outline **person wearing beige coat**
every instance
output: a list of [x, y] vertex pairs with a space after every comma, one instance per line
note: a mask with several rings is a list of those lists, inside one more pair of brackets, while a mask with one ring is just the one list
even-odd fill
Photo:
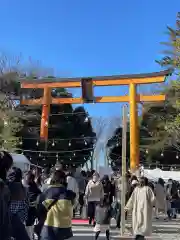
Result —
[[85, 201], [86, 201], [88, 206], [88, 210], [89, 224], [91, 224], [95, 217], [95, 213], [97, 204], [99, 204], [104, 198], [104, 193], [103, 186], [100, 180], [100, 177], [98, 173], [94, 173], [93, 176], [92, 180], [89, 180], [88, 184], [87, 184], [85, 192]]

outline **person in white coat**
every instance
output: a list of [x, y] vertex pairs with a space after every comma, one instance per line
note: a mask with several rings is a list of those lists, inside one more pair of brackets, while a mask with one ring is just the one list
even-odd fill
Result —
[[73, 176], [73, 173], [71, 172], [70, 171], [67, 175], [67, 189], [73, 191], [76, 195], [74, 203], [74, 211], [78, 205], [79, 199], [79, 189], [78, 184], [76, 180]]
[[126, 211], [132, 210], [132, 225], [133, 233], [136, 237], [137, 240], [146, 236], [150, 236], [152, 233], [152, 224], [153, 206], [155, 201], [155, 197], [153, 192], [151, 188], [148, 185], [148, 179], [144, 177], [141, 177], [139, 183], [139, 184], [134, 190], [125, 208], [125, 212]]
[[167, 208], [166, 195], [166, 191], [164, 185], [164, 180], [161, 178], [159, 178], [158, 182], [155, 187], [155, 194], [156, 198], [155, 209], [155, 213], [157, 220], [159, 217], [159, 210], [162, 210], [167, 217]]

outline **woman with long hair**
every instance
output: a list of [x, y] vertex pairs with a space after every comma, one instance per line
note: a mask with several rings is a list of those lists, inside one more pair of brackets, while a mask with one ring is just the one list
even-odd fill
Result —
[[[6, 183], [8, 183], [7, 179], [8, 172], [12, 172], [13, 171], [9, 171], [13, 165], [13, 161], [12, 157], [9, 153], [5, 151], [1, 151], [0, 154], [0, 239], [3, 240], [8, 240], [12, 237], [17, 240], [21, 240], [21, 239], [25, 240], [29, 240], [24, 224], [21, 221], [18, 215], [10, 211], [12, 200], [15, 196], [18, 197], [16, 193], [14, 188], [12, 189], [7, 186], [10, 185]], [[17, 179], [18, 178], [14, 178], [14, 180]]]
[[148, 185], [148, 179], [144, 177], [141, 177], [138, 185], [134, 190], [125, 208], [125, 212], [126, 211], [132, 210], [132, 225], [133, 233], [136, 237], [136, 239], [142, 239], [146, 236], [150, 236], [152, 233], [152, 224], [153, 206], [155, 201], [155, 197], [153, 192], [149, 186]]
[[8, 176], [8, 184], [11, 194], [10, 206], [10, 210], [12, 214], [16, 214], [19, 218], [23, 224], [24, 224], [27, 219], [28, 213], [29, 203], [28, 196], [27, 192], [25, 188], [22, 184], [22, 172], [20, 168], [13, 167], [10, 174]]
[[13, 160], [10, 154], [4, 151], [1, 151], [0, 154], [0, 239], [3, 240], [8, 240], [11, 236], [11, 225], [9, 208], [10, 200], [10, 192], [8, 186], [6, 185], [6, 181], [7, 173], [11, 167], [13, 163]]
[[166, 216], [167, 214], [167, 210], [166, 195], [166, 191], [164, 185], [164, 180], [161, 178], [159, 178], [158, 182], [155, 187], [155, 194], [156, 198], [155, 209], [155, 213], [157, 220], [159, 217], [159, 210], [163, 210], [163, 212], [164, 212]]

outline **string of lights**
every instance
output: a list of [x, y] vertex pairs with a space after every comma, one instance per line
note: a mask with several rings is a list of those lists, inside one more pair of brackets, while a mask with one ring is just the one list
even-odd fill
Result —
[[68, 150], [55, 151], [41, 150], [33, 150], [27, 149], [15, 148], [15, 150], [25, 152], [41, 153], [56, 153], [56, 154], [60, 153], [58, 154], [63, 153], [74, 153], [74, 157], [75, 156], [77, 152], [89, 151], [93, 151], [95, 149], [93, 148], [86, 148], [82, 149]]
[[[56, 145], [56, 141], [69, 141], [69, 144], [67, 145], [71, 146], [71, 141], [76, 140], [84, 140], [84, 144], [87, 145], [88, 143], [87, 144], [86, 140], [91, 139], [96, 139], [96, 137], [81, 137], [77, 138], [68, 138], [64, 139], [58, 138], [48, 139], [48, 142], [53, 144], [51, 145], [54, 146]], [[30, 140], [37, 140], [36, 145], [39, 146], [40, 142], [40, 141], [36, 139], [38, 138], [25, 138], [23, 139]], [[147, 155], [149, 152], [149, 150], [148, 149], [144, 150], [146, 149], [140, 147], [140, 149], [145, 151]], [[5, 145], [6, 143], [16, 141], [14, 140], [4, 140]], [[161, 152], [161, 156], [163, 157], [164, 156], [164, 152], [169, 152], [168, 150], [165, 150]], [[116, 142], [116, 147], [120, 146], [120, 142], [118, 142], [117, 144]], [[170, 150], [170, 152], [175, 152], [177, 153], [177, 150]], [[24, 143], [21, 141], [18, 143], [21, 145]], [[75, 150], [68, 150], [72, 152], [75, 151], [77, 150]], [[118, 140], [121, 140], [117, 134]], [[178, 154], [177, 156], [177, 160], [179, 158]], [[33, 151], [37, 152], [39, 151], [35, 150]], [[88, 148], [85, 149], [88, 150]], [[19, 149], [22, 150], [24, 149]], [[83, 148], [82, 151], [84, 150]], [[26, 151], [25, 149], [24, 151]]]
[[[180, 155], [176, 152], [178, 151], [171, 150], [173, 151], [169, 151], [172, 152], [176, 153], [176, 159], [179, 159]], [[164, 152], [161, 152], [160, 156], [163, 157], [164, 157], [164, 153], [167, 152], [169, 152], [165, 150]], [[115, 156], [120, 157], [120, 155], [114, 153], [110, 153]], [[145, 152], [148, 156], [149, 152], [148, 149], [147, 151], [146, 149]], [[144, 148], [139, 148], [142, 149]]]
[[[85, 120], [88, 120], [92, 118], [90, 116], [86, 116], [89, 114], [86, 112], [75, 112], [69, 113], [71, 112], [68, 113], [62, 112], [60, 113], [52, 113], [48, 115], [51, 116], [68, 116], [77, 115], [81, 115], [85, 117], [86, 118], [88, 118]], [[41, 114], [31, 114], [31, 116], [37, 117], [41, 117]], [[27, 117], [27, 114], [25, 114], [21, 113], [22, 118], [23, 116]]]
[[[52, 142], [52, 146], [54, 146], [56, 145], [56, 141], [69, 141], [69, 146], [71, 146], [71, 141], [76, 140], [83, 140], [85, 141], [85, 145], [87, 145], [87, 142], [84, 140], [92, 139], [96, 139], [96, 137], [86, 137], [82, 136], [84, 137], [72, 138], [65, 138], [67, 139], [58, 138], [48, 139], [48, 142]], [[84, 112], [77, 112], [67, 113], [61, 112], [63, 113], [54, 114], [50, 114], [50, 116], [59, 116], [66, 115], [64, 116], [77, 115], [85, 115], [88, 113]], [[37, 140], [36, 145], [38, 146], [40, 143], [40, 139], [38, 138], [23, 138], [27, 140], [29, 139], [33, 140]], [[4, 120], [4, 125], [7, 126], [9, 124], [7, 120]], [[164, 150], [164, 152], [162, 150], [161, 155], [163, 158], [164, 154], [164, 153], [167, 150]], [[86, 116], [85, 120], [88, 121], [90, 118]], [[117, 134], [115, 137], [117, 136], [119, 141], [121, 140]], [[155, 116], [157, 115], [150, 113], [149, 113], [150, 115]], [[23, 149], [21, 150], [25, 152], [30, 150], [26, 150]], [[149, 152], [147, 148], [146, 151], [145, 149], [147, 155]], [[120, 144], [121, 143], [117, 143], [116, 146], [118, 147]], [[178, 153], [176, 157], [178, 160], [179, 156]], [[171, 152], [176, 152], [178, 151], [171, 150]], [[4, 140], [4, 143], [7, 143], [7, 140]], [[69, 152], [73, 152], [77, 150], [72, 150], [74, 151], [69, 151]], [[22, 141], [20, 141], [20, 144], [22, 144]], [[34, 152], [38, 152], [36, 149]], [[66, 152], [68, 151], [60, 151], [62, 152]], [[162, 115], [162, 119], [165, 119], [163, 117]], [[44, 151], [39, 151], [42, 152]], [[35, 116], [37, 116], [36, 114]], [[12, 141], [14, 141], [13, 139]], [[8, 141], [9, 143], [9, 140]]]
[[[54, 156], [50, 155], [46, 156], [48, 155], [44, 155], [41, 153], [39, 153], [38, 157], [43, 159], [44, 160], [51, 158], [56, 158], [58, 160], [62, 158], [70, 161], [70, 162], [74, 160], [72, 157], [64, 156], [60, 156], [57, 154]], [[85, 159], [83, 160], [86, 160], [91, 156], [87, 155], [84, 155], [81, 157]], [[33, 157], [32, 156], [32, 155], [29, 155], [28, 157], [31, 161]], [[76, 163], [78, 162], [77, 160]]]
[[[85, 144], [87, 147], [88, 143], [88, 140], [96, 140], [96, 137], [82, 137], [78, 138], [71, 138], [61, 139], [57, 138], [53, 139], [48, 139], [47, 143], [51, 143], [51, 146], [54, 147], [58, 144], [58, 142], [64, 141], [68, 141], [68, 145], [69, 147], [71, 146], [73, 141], [76, 140], [76, 141], [81, 140], [85, 141], [84, 142], [84, 146]], [[28, 140], [35, 140], [36, 142], [36, 146], [38, 146], [42, 143], [41, 142], [40, 140], [37, 140], [37, 138], [23, 138], [23, 139]], [[3, 141], [5, 144], [9, 142], [14, 142], [17, 140], [13, 139], [14, 140], [10, 139], [12, 140], [3, 140]], [[22, 139], [19, 141], [19, 145], [23, 145], [23, 141]]]
[[[64, 158], [67, 159], [72, 160], [73, 159], [73, 155], [72, 157], [64, 155], [63, 156], [58, 154], [52, 155], [45, 155], [44, 153], [44, 155], [41, 153], [39, 153], [39, 157], [52, 158], [56, 158], [54, 157], [59, 158], [61, 158], [61, 156], [64, 160]], [[89, 158], [91, 155], [82, 155], [81, 157], [85, 159]], [[29, 155], [30, 157], [33, 155]]]
[[[48, 141], [54, 141], [52, 140], [60, 141], [64, 141], [79, 140], [83, 140], [87, 139], [85, 140], [92, 139], [96, 139], [96, 137], [86, 136], [88, 137], [84, 136], [81, 136], [83, 137], [78, 137], [64, 138], [49, 138]], [[23, 137], [23, 139], [32, 140], [40, 140], [40, 138], [34, 137]]]
[[[43, 160], [46, 160], [46, 158], [52, 158], [56, 157], [57, 161], [60, 158], [65, 158], [69, 160], [70, 162], [77, 156], [75, 155], [79, 156], [80, 155], [76, 154], [85, 151], [91, 151], [90, 154], [91, 155], [84, 154], [82, 155], [81, 153], [81, 157], [83, 157], [85, 161], [86, 159], [93, 155], [93, 148], [77, 149], [72, 151], [68, 150], [58, 151], [49, 151], [41, 150], [35, 151], [37, 150], [24, 149], [16, 148], [15, 151], [21, 151], [21, 154], [26, 153], [24, 154], [29, 155], [28, 157], [31, 161], [32, 159], [32, 153], [37, 153], [39, 158], [43, 158]], [[60, 155], [63, 153], [68, 153], [66, 154], [68, 155]], [[68, 154], [72, 154], [71, 156], [69, 155]], [[56, 155], [51, 155], [54, 154]], [[77, 161], [76, 162], [77, 164]]]

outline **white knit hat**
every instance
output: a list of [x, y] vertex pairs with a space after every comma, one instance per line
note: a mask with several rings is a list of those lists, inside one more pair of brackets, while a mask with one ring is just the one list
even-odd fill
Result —
[[133, 180], [131, 183], [131, 185], [135, 185], [139, 183], [138, 182], [137, 180]]

